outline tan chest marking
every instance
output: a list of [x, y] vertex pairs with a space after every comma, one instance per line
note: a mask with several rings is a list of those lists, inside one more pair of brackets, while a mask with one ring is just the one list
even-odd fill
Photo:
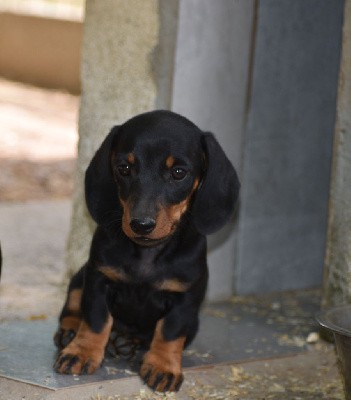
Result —
[[97, 269], [109, 279], [115, 282], [122, 281], [120, 282], [125, 282], [129, 281], [129, 279], [127, 275], [124, 272], [113, 267], [107, 266], [102, 266]]
[[190, 285], [177, 279], [166, 279], [162, 281], [155, 284], [156, 289], [161, 291], [162, 290], [167, 291], [176, 292], [180, 293], [185, 292], [189, 289]]

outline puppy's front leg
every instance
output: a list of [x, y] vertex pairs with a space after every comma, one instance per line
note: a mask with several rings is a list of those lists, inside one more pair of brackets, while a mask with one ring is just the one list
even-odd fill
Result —
[[104, 279], [98, 274], [91, 271], [87, 271], [84, 282], [81, 305], [82, 319], [75, 337], [60, 353], [54, 366], [56, 372], [67, 374], [74, 374], [93, 373], [100, 365], [104, 356], [104, 351], [111, 331], [113, 320], [108, 310], [106, 302], [106, 287]]
[[183, 379], [181, 366], [182, 354], [186, 338], [185, 336], [181, 336], [173, 340], [166, 340], [164, 336], [164, 329], [165, 319], [158, 320], [149, 351], [145, 354], [142, 366], [141, 365], [140, 375], [146, 384], [155, 391], [165, 392], [166, 391], [178, 391], [182, 383]]

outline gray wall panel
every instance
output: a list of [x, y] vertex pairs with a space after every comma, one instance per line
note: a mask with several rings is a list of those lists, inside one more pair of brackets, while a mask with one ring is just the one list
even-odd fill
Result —
[[336, 92], [339, 67], [343, 1], [339, 0], [322, 1], [316, 0], [264, 0], [259, 2], [256, 43], [251, 100], [244, 160], [242, 202], [240, 218], [236, 288], [238, 293], [259, 292], [298, 288], [319, 285], [322, 279], [332, 142], [335, 119]]

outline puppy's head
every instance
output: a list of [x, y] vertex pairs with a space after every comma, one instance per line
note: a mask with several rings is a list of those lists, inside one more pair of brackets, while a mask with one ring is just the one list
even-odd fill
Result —
[[155, 245], [169, 238], [176, 230], [185, 214], [193, 223], [198, 231], [203, 234], [211, 233], [223, 226], [232, 212], [238, 195], [239, 183], [234, 169], [212, 134], [203, 132], [187, 119], [169, 111], [155, 111], [136, 116], [119, 127], [114, 127], [95, 155], [87, 170], [86, 177], [86, 199], [89, 211], [98, 224], [105, 225], [119, 218], [124, 232], [131, 240], [141, 245]]

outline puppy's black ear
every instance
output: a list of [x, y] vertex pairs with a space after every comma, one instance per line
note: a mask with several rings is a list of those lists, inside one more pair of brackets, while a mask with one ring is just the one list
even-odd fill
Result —
[[116, 220], [122, 212], [122, 210], [118, 198], [118, 189], [113, 177], [111, 166], [111, 154], [113, 145], [116, 141], [119, 126], [115, 126], [104, 140], [92, 159], [87, 169], [85, 176], [85, 196], [88, 209], [93, 219], [100, 225], [108, 224], [112, 220]]
[[206, 166], [204, 175], [200, 186], [195, 196], [192, 210], [193, 220], [198, 231], [205, 235], [213, 233], [227, 223], [234, 210], [239, 194], [240, 185], [236, 171], [212, 133], [204, 133], [201, 139], [206, 161]]

